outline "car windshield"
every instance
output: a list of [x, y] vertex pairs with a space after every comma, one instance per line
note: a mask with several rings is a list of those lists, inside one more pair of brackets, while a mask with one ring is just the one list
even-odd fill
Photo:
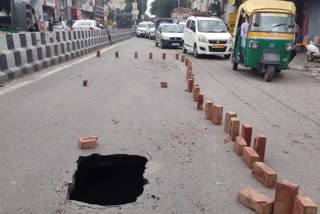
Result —
[[183, 31], [181, 27], [182, 26], [176, 25], [165, 25], [164, 24], [163, 29], [162, 31], [168, 33], [182, 33]]
[[147, 27], [147, 24], [141, 23], [138, 25], [138, 27], [145, 28]]
[[74, 26], [90, 26], [92, 22], [93, 21], [87, 20], [84, 20], [80, 21], [76, 21], [74, 24]]
[[222, 33], [227, 32], [227, 29], [223, 21], [219, 20], [199, 20], [198, 23], [198, 30], [199, 32], [210, 33]]
[[293, 33], [294, 29], [293, 21], [293, 17], [291, 14], [279, 13], [255, 13], [252, 19], [252, 23], [250, 29], [250, 31], [255, 32], [268, 32], [287, 33]]

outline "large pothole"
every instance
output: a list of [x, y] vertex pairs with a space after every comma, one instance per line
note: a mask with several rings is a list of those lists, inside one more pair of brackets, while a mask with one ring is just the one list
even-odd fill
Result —
[[144, 185], [148, 182], [143, 176], [148, 159], [142, 156], [121, 154], [108, 155], [104, 156], [97, 154], [93, 154], [85, 157], [81, 156], [77, 161], [78, 167], [74, 175], [74, 179], [73, 183], [69, 188], [69, 199], [83, 202], [91, 204], [95, 204], [104, 206], [107, 205], [117, 205], [131, 203], [136, 201], [137, 197], [143, 193]]

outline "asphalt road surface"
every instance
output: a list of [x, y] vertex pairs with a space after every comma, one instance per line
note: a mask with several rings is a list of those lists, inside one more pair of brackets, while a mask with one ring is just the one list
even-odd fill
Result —
[[[25, 77], [14, 81], [0, 88], [0, 130], [1, 138], [0, 163], [0, 213], [125, 213], [135, 214], [147, 213], [182, 214], [197, 213], [238, 214], [254, 212], [237, 203], [237, 194], [241, 188], [249, 186], [274, 199], [274, 189], [266, 189], [251, 176], [251, 172], [242, 160], [234, 151], [234, 144], [223, 131], [223, 126], [216, 126], [204, 118], [204, 111], [198, 111], [190, 93], [186, 93], [185, 65], [175, 60], [175, 53], [182, 53], [180, 49], [160, 49], [150, 40], [134, 38], [105, 49], [99, 59], [92, 54]], [[210, 99], [215, 103], [223, 105], [225, 111], [236, 111], [242, 123], [250, 123], [253, 127], [253, 136], [261, 132], [267, 136], [267, 146], [265, 162], [277, 172], [279, 179], [285, 179], [300, 185], [300, 194], [311, 198], [316, 204], [320, 205], [320, 113], [320, 84], [318, 80], [304, 75], [299, 71], [288, 70], [281, 73], [270, 83], [266, 83], [261, 76], [245, 68], [232, 72], [230, 61], [217, 57], [203, 57], [197, 60], [190, 54], [186, 54], [192, 61], [196, 80], [205, 96], [205, 100]], [[79, 156], [86, 156], [94, 153], [107, 154], [136, 154], [149, 158], [144, 176], [150, 182], [144, 186], [144, 191], [135, 203], [105, 207], [67, 200], [68, 184], [72, 182], [73, 175], [77, 167], [76, 162]], [[78, 137], [98, 135], [98, 147], [90, 150], [79, 150], [77, 143]], [[168, 88], [164, 89], [160, 88], [160, 81], [168, 81]], [[167, 52], [167, 60], [161, 60], [162, 52]], [[88, 87], [81, 87], [84, 79], [88, 79]], [[113, 54], [119, 50], [120, 58], [116, 59]], [[134, 51], [139, 52], [139, 59], [134, 59]], [[149, 52], [153, 52], [153, 60], [148, 59]]]

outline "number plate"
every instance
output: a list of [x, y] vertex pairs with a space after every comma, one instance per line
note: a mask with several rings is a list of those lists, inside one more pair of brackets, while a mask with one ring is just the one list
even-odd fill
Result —
[[222, 45], [216, 44], [211, 46], [213, 47], [211, 48], [224, 48], [226, 46]]
[[181, 44], [179, 43], [173, 43], [170, 45], [175, 46], [177, 46]]

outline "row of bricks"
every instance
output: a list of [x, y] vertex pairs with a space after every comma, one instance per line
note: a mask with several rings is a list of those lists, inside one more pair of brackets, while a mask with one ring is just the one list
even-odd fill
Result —
[[[230, 139], [235, 142], [235, 150], [238, 155], [242, 155], [243, 158], [248, 167], [252, 169], [252, 175], [261, 183], [268, 188], [276, 187], [276, 203], [267, 197], [249, 188], [242, 189], [237, 197], [239, 201], [248, 207], [253, 209], [258, 213], [266, 213], [283, 214], [290, 213], [298, 214], [306, 213], [310, 214], [317, 213], [317, 207], [309, 197], [298, 196], [298, 193], [294, 194], [284, 190], [292, 190], [292, 187], [298, 186], [286, 181], [277, 182], [277, 173], [263, 162], [264, 160], [266, 144], [266, 137], [260, 133], [254, 140], [254, 149], [251, 148], [252, 128], [251, 124], [243, 124], [241, 135], [240, 134], [240, 121], [237, 117], [237, 114], [233, 112], [226, 112], [224, 131], [229, 134]], [[204, 95], [200, 93], [200, 86], [194, 83], [194, 75], [192, 72], [192, 63], [186, 59], [187, 72], [186, 77], [188, 81], [188, 87], [187, 91], [193, 92], [193, 97], [197, 104], [197, 109], [201, 111], [203, 103]], [[208, 120], [212, 120], [213, 124], [220, 125], [222, 124], [223, 108], [221, 105], [214, 105], [212, 101], [208, 100], [205, 105], [205, 115]]]
[[[101, 56], [100, 50], [99, 49], [96, 53], [96, 56], [99, 57]], [[119, 58], [119, 53], [117, 50], [115, 53], [115, 58]], [[138, 52], [134, 52], [134, 58], [137, 59], [138, 57]], [[165, 60], [166, 58], [166, 53], [162, 53], [162, 59]], [[184, 62], [185, 61], [185, 57], [183, 54], [181, 57], [181, 62]], [[177, 52], [175, 55], [175, 59], [178, 60], [179, 60], [179, 55]], [[149, 59], [153, 59], [153, 53], [149, 53]]]

